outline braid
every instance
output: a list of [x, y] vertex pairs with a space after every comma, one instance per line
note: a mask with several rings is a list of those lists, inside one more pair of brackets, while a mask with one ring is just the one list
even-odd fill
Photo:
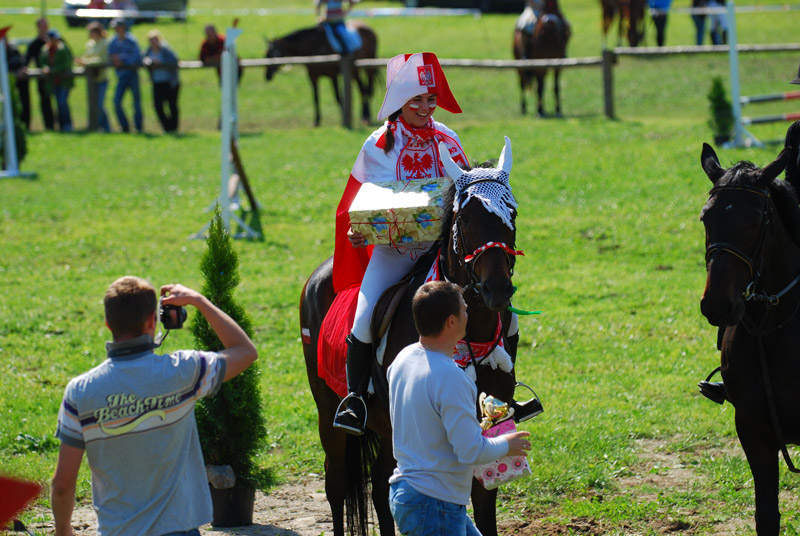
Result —
[[[385, 135], [385, 142], [384, 153], [387, 154], [391, 151], [395, 143], [395, 139], [392, 130], [387, 128]], [[401, 114], [401, 110], [397, 110], [388, 117], [388, 122], [395, 122]]]

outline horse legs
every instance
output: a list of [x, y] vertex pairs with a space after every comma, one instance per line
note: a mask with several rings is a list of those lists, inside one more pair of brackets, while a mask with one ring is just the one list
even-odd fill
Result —
[[763, 438], [750, 426], [742, 423], [737, 417], [736, 422], [737, 432], [753, 476], [755, 492], [756, 517], [756, 531], [759, 536], [779, 536], [780, 515], [778, 503], [779, 489], [779, 462], [775, 447]]
[[362, 107], [362, 111], [361, 120], [363, 124], [369, 124], [369, 97], [370, 93], [369, 86], [370, 82], [368, 73], [365, 75], [369, 78], [366, 82], [363, 80], [361, 74], [357, 71], [354, 77], [357, 83], [361, 97]]
[[315, 114], [314, 127], [320, 127], [321, 117], [319, 101], [318, 87], [317, 78], [311, 78], [311, 82], [312, 86]]
[[537, 89], [537, 108], [538, 116], [542, 118], [546, 117], [543, 104], [544, 96], [544, 91], [546, 70], [536, 71]]
[[561, 106], [560, 87], [560, 69], [556, 68], [554, 71], [554, 93], [556, 105], [556, 117], [563, 118]]
[[476, 526], [483, 536], [497, 536], [496, 507], [497, 489], [491, 490], [485, 489], [477, 480], [473, 479], [471, 497], [473, 506], [475, 522]]
[[520, 86], [521, 96], [521, 114], [524, 115], [527, 113], [527, 103], [526, 94], [529, 84], [529, 74], [524, 71], [519, 71]]
[[379, 449], [375, 463], [372, 469], [372, 498], [379, 525], [379, 531], [382, 536], [394, 536], [395, 532], [394, 521], [389, 506], [389, 485], [388, 480], [393, 471], [395, 464], [392, 447], [391, 436], [387, 437], [381, 437]]
[[319, 424], [320, 436], [323, 448], [326, 453], [325, 466], [325, 492], [331, 511], [334, 536], [344, 536], [344, 516], [345, 512], [344, 508], [346, 489], [342, 484], [346, 479], [345, 452], [346, 445], [344, 433], [334, 429], [330, 424], [332, 418], [327, 422]]

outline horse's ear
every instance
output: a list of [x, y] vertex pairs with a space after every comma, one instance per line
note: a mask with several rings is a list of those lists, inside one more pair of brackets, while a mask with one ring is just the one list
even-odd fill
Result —
[[439, 142], [438, 146], [440, 158], [444, 167], [445, 171], [449, 177], [455, 181], [463, 175], [463, 171], [454, 161], [450, 155], [449, 149], [445, 143]]
[[704, 142], [701, 157], [701, 166], [711, 181], [715, 183], [721, 178], [725, 171], [721, 166], [715, 152], [711, 146]]
[[791, 154], [791, 147], [785, 147], [774, 161], [762, 169], [759, 180], [767, 184], [776, 178], [786, 167], [789, 161]]
[[509, 138], [505, 135], [505, 144], [498, 161], [498, 167], [510, 175], [512, 166], [512, 156], [511, 143]]

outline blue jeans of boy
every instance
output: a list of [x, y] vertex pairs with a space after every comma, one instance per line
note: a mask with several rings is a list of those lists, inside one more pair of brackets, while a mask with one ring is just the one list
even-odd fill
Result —
[[392, 483], [390, 489], [390, 507], [392, 515], [402, 535], [419, 536], [481, 536], [479, 532], [467, 514], [466, 506], [451, 503], [432, 498], [417, 491], [409, 484], [402, 480]]
[[70, 89], [58, 86], [53, 88], [53, 92], [57, 105], [57, 112], [59, 127], [61, 131], [66, 132], [72, 131], [72, 126], [71, 115], [68, 100]]
[[137, 131], [141, 132], [143, 128], [143, 118], [141, 106], [140, 87], [138, 74], [136, 70], [120, 70], [117, 72], [118, 80], [114, 97], [114, 105], [117, 118], [121, 128], [125, 132], [129, 132], [130, 128], [128, 120], [122, 106], [122, 100], [125, 92], [130, 89], [133, 97], [134, 111], [134, 123]]

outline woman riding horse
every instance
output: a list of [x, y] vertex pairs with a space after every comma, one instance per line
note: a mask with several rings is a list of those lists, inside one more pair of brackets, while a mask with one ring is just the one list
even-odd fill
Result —
[[362, 183], [392, 180], [424, 179], [444, 176], [437, 143], [443, 142], [454, 160], [464, 168], [469, 164], [456, 133], [432, 117], [437, 105], [452, 113], [461, 113], [461, 109], [451, 91], [435, 54], [427, 52], [395, 56], [387, 64], [387, 91], [377, 119], [389, 119], [367, 138], [356, 160], [342, 198], [337, 209], [333, 278], [335, 293], [361, 284], [352, 330], [347, 337], [347, 385], [349, 393], [344, 402], [345, 408], [336, 415], [333, 426], [357, 435], [363, 434], [366, 420], [366, 405], [364, 399], [369, 381], [369, 373], [373, 354], [370, 322], [376, 301], [387, 288], [401, 279], [414, 265], [419, 256], [429, 249], [433, 242], [424, 242], [398, 247], [391, 245], [367, 245], [364, 235], [351, 231], [348, 210]]

